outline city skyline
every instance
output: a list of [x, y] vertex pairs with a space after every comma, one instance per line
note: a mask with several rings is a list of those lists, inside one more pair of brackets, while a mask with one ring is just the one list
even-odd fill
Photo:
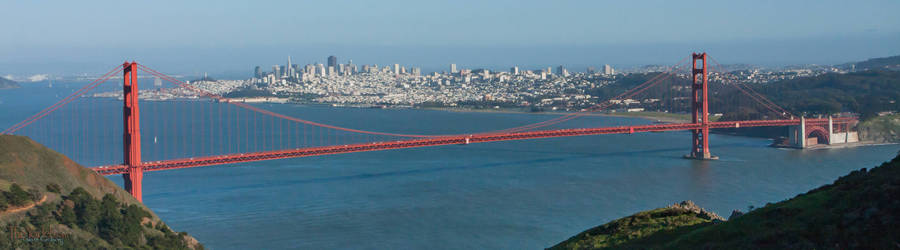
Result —
[[[273, 73], [279, 76], [289, 77], [298, 71], [314, 67], [313, 71], [317, 71], [321, 64], [321, 70], [327, 72], [332, 70], [336, 73], [342, 75], [346, 70], [355, 73], [359, 70], [358, 65], [353, 63], [353, 59], [348, 59], [346, 63], [340, 63], [335, 55], [330, 55], [326, 59], [327, 64], [319, 63], [318, 61], [308, 62], [304, 65], [292, 63], [292, 55], [287, 55], [287, 64], [283, 65], [278, 64], [272, 65], [272, 71], [267, 72], [263, 72], [261, 64], [254, 66], [253, 76], [260, 79], [261, 73]], [[503, 71], [499, 69], [505, 66], [477, 67], [469, 67], [463, 66], [461, 69], [457, 63], [447, 63], [444, 71], [434, 66], [434, 70], [422, 71], [418, 65], [401, 63], [390, 63], [385, 65], [392, 72], [412, 73], [418, 69], [419, 73], [431, 73], [454, 74], [459, 73], [460, 69], [469, 70], [482, 70]], [[602, 74], [614, 74], [615, 70], [609, 63], [603, 64], [583, 66], [583, 70], [569, 68], [567, 65], [559, 65], [555, 66], [557, 74], [563, 70], [574, 72], [579, 72], [592, 73], [599, 67]], [[527, 71], [550, 69], [542, 66], [521, 66], [515, 63], [507, 72], [518, 76], [520, 70]], [[373, 66], [378, 67], [377, 63], [373, 64], [362, 64], [363, 67]]]

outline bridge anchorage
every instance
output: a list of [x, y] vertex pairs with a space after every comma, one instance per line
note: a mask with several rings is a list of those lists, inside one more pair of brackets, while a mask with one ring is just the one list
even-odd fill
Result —
[[820, 119], [808, 119], [801, 116], [799, 125], [789, 126], [789, 138], [785, 145], [790, 147], [802, 149], [807, 148], [816, 147], [820, 145], [828, 145], [854, 143], [859, 141], [858, 133], [850, 129], [855, 121], [845, 122], [840, 119], [829, 116], [826, 123]]

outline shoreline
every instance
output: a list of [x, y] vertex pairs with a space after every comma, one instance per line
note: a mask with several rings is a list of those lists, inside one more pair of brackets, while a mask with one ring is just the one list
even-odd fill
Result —
[[[586, 112], [584, 116], [616, 117], [627, 118], [636, 118], [648, 120], [656, 122], [671, 123], [687, 122], [690, 120], [685, 118], [671, 117], [679, 114], [643, 111], [641, 112], [613, 113], [594, 113]], [[577, 113], [577, 111], [567, 111], [551, 112], [543, 111], [539, 112], [521, 111], [506, 109], [474, 109], [452, 108], [420, 107], [414, 107], [411, 109], [416, 109], [440, 111], [452, 112], [471, 113], [493, 113], [516, 114], [549, 115], [559, 115], [559, 116]]]
[[[635, 118], [664, 123], [680, 123], [689, 122], [689, 119], [671, 117], [678, 114], [656, 112], [644, 112], [612, 113], [589, 113], [584, 116], [615, 117], [630, 118]], [[423, 108], [411, 107], [415, 109], [434, 110], [438, 111], [457, 112], [486, 113], [499, 113], [522, 114], [547, 115], [566, 115], [578, 112], [539, 112], [517, 111], [506, 109], [471, 109], [449, 108]], [[858, 142], [827, 145], [827, 143], [805, 148], [802, 150], [819, 150], [830, 149], [851, 148], [869, 146], [892, 145], [900, 144], [900, 142], [896, 143], [867, 141], [860, 141]], [[766, 137], [759, 137], [736, 134], [719, 134], [723, 135], [753, 138], [764, 138], [772, 141], [772, 138]], [[795, 149], [801, 149], [799, 148], [773, 144], [768, 147], [778, 148]]]
[[805, 148], [805, 150], [821, 150], [830, 149], [851, 148], [869, 146], [893, 145], [900, 144], [900, 143], [879, 143], [872, 141], [860, 141], [858, 142], [847, 143], [839, 144], [835, 144], [829, 145], [827, 144], [817, 145], [810, 147]]

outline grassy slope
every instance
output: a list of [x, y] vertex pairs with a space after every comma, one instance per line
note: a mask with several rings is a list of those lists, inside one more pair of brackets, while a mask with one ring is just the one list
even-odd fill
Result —
[[[80, 187], [84, 189], [98, 200], [107, 194], [111, 194], [120, 202], [127, 204], [135, 204], [150, 214], [152, 224], [156, 225], [162, 222], [152, 211], [110, 180], [92, 171], [77, 164], [67, 157], [43, 146], [24, 136], [0, 135], [0, 188], [7, 189], [11, 183], [16, 183], [26, 188], [34, 188], [39, 190], [49, 198], [43, 204], [57, 204], [62, 200], [59, 194], [48, 192], [46, 188], [48, 184], [55, 183], [61, 186], [61, 194], [68, 194], [76, 188]], [[110, 245], [94, 235], [83, 230], [70, 228], [58, 224], [53, 227], [58, 230], [71, 233], [77, 237], [93, 242], [95, 247], [110, 247]], [[0, 225], [5, 228], [7, 224], [27, 221], [27, 212], [0, 215]], [[155, 235], [162, 235], [161, 231], [148, 228], [145, 233]], [[0, 235], [7, 237], [4, 231], [0, 231]], [[196, 241], [188, 237], [187, 242]]]
[[554, 246], [550, 249], [593, 249], [622, 248], [645, 248], [671, 241], [676, 237], [690, 230], [709, 225], [724, 220], [719, 216], [701, 209], [691, 202], [687, 201], [667, 207], [645, 211], [592, 228]]
[[670, 241], [679, 234], [676, 230], [701, 226], [711, 223], [711, 220], [703, 219], [692, 213], [680, 213], [667, 208], [661, 208], [652, 210], [640, 212], [636, 214], [610, 222], [606, 224], [590, 229], [554, 246], [549, 249], [589, 249], [620, 248], [627, 244], [634, 246], [644, 246], [657, 244]]
[[[595, 246], [615, 243], [616, 248], [684, 249], [843, 249], [847, 248], [862, 249], [896, 249], [900, 244], [900, 196], [900, 156], [870, 171], [862, 170], [854, 171], [831, 184], [823, 186], [791, 199], [759, 208], [725, 223], [675, 223], [657, 218], [653, 220], [644, 219], [643, 224], [652, 223], [644, 227], [667, 229], [622, 242], [612, 241], [609, 236], [589, 235], [590, 239], [581, 239], [580, 242], [591, 242]], [[594, 248], [585, 244], [573, 245], [571, 239], [558, 245], [567, 248]], [[597, 228], [602, 228], [622, 220], [621, 219]], [[654, 213], [658, 209], [642, 213]], [[584, 233], [572, 238], [582, 237]]]
[[97, 174], [90, 170], [80, 166], [67, 157], [49, 149], [23, 136], [0, 135], [0, 187], [8, 187], [11, 181], [24, 186], [35, 188], [42, 191], [46, 191], [45, 187], [49, 184], [54, 183], [58, 184], [62, 187], [63, 193], [67, 193], [77, 187], [82, 187], [98, 199], [108, 193], [114, 194], [117, 199], [126, 203], [143, 205], [114, 183], [106, 178]]

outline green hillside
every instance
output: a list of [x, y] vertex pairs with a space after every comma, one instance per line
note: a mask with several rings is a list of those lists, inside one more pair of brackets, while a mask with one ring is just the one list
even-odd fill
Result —
[[874, 117], [860, 123], [857, 127], [861, 139], [878, 143], [887, 143], [900, 141], [900, 114], [892, 114], [894, 115], [889, 115]]
[[[0, 248], [53, 249], [139, 248], [160, 249], [202, 249], [202, 245], [185, 233], [174, 233], [151, 211], [110, 180], [74, 162], [65, 156], [49, 149], [23, 136], [0, 135], [0, 226], [6, 230], [0, 230]], [[51, 239], [62, 239], [58, 241], [32, 240], [28, 232], [46, 232], [51, 234]], [[27, 190], [24, 199], [20, 190]]]
[[797, 112], [805, 112], [817, 114], [828, 114], [847, 111], [861, 114], [863, 120], [874, 116], [876, 112], [900, 109], [900, 71], [863, 71], [844, 74], [830, 73], [817, 76], [793, 79], [766, 85], [760, 88], [760, 92], [785, 108]]
[[679, 204], [675, 204], [668, 207], [641, 212], [588, 230], [552, 247], [551, 249], [601, 249], [624, 248], [645, 248], [668, 242], [687, 231], [725, 220], [715, 214], [705, 211], [688, 200]]
[[[817, 188], [788, 200], [768, 205], [722, 223], [718, 223], [663, 209], [647, 211], [591, 229], [555, 246], [561, 249], [628, 249], [632, 248], [645, 249], [897, 249], [900, 245], [900, 196], [900, 156], [871, 170], [863, 168], [838, 179], [834, 183]], [[617, 231], [604, 230], [604, 228], [614, 228], [624, 220], [633, 225], [639, 225], [643, 228], [658, 228], [654, 231], [630, 229]], [[663, 217], [646, 215], [661, 215], [662, 211], [670, 214]]]

